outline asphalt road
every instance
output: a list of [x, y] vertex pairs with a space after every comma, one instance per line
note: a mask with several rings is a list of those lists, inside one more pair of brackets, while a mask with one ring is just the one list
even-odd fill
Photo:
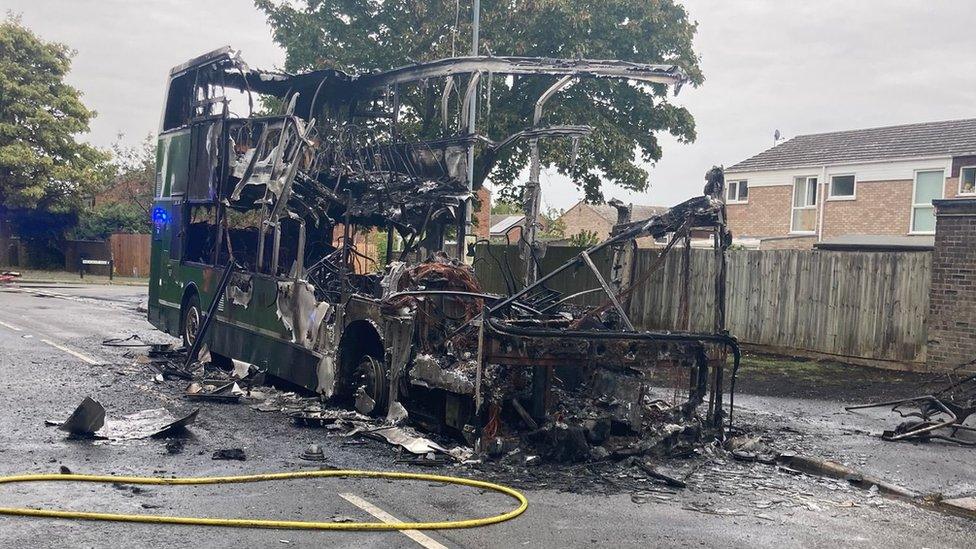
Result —
[[[417, 547], [590, 547], [594, 546], [787, 547], [976, 547], [973, 522], [852, 490], [841, 482], [791, 475], [764, 465], [720, 462], [682, 491], [637, 503], [628, 492], [608, 496], [537, 488], [524, 490], [530, 501], [529, 511], [514, 521], [482, 529], [425, 532], [421, 538], [398, 532], [344, 533], [144, 525], [0, 517], [0, 546], [7, 547]], [[182, 399], [183, 382], [154, 383], [149, 372], [122, 349], [101, 346], [102, 339], [137, 334], [149, 341], [169, 341], [165, 335], [155, 331], [135, 308], [144, 298], [145, 288], [76, 285], [59, 287], [0, 287], [0, 473], [57, 472], [62, 465], [77, 473], [152, 476], [209, 476], [309, 469], [319, 465], [298, 459], [309, 442], [323, 446], [330, 468], [398, 470], [392, 449], [380, 445], [348, 446], [324, 431], [293, 426], [281, 414], [257, 412], [244, 405], [204, 404], [181, 454], [168, 454], [163, 440], [116, 442], [71, 440], [43, 420], [63, 420], [86, 395], [103, 403], [109, 418], [153, 408], [164, 408], [179, 416], [197, 406]], [[505, 511], [512, 505], [505, 496], [431, 483], [318, 479], [283, 483], [188, 487], [150, 487], [138, 492], [126, 487], [54, 483], [0, 487], [1, 505], [151, 514], [308, 520], [373, 520], [378, 509], [402, 520], [442, 520], [483, 516]], [[213, 461], [213, 450], [240, 447], [247, 453], [247, 461]], [[763, 415], [767, 401], [746, 399], [747, 413]], [[952, 454], [944, 468], [966, 463], [962, 454]], [[451, 475], [454, 468], [416, 470]]]

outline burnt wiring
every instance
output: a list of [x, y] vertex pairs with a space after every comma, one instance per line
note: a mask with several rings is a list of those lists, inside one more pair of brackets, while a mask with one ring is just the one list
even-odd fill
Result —
[[[486, 253], [492, 260], [498, 268], [509, 294], [514, 293], [517, 287], [515, 279], [507, 262], [507, 258], [505, 263], [499, 260], [492, 250], [492, 244], [490, 239], [480, 239], [474, 242], [475, 247], [481, 243]], [[487, 261], [483, 258], [475, 257], [475, 264], [480, 261]]]

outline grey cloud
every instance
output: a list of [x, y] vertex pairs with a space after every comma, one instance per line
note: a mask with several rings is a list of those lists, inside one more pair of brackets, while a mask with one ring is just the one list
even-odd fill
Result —
[[[686, 0], [691, 17], [700, 23], [697, 43], [707, 81], [700, 89], [685, 88], [677, 99], [697, 116], [698, 142], [686, 146], [662, 134], [664, 157], [651, 171], [652, 190], [639, 196], [609, 188], [607, 195], [644, 203], [668, 205], [700, 191], [704, 171], [714, 164], [732, 164], [771, 145], [773, 130], [780, 129], [785, 136], [843, 129], [976, 116], [976, 80], [971, 59], [976, 49], [976, 37], [969, 28], [976, 15], [976, 2], [886, 0], [759, 1]], [[229, 43], [243, 50], [250, 64], [266, 67], [282, 65], [285, 54], [271, 42], [270, 31], [250, 0], [169, 0], [146, 2], [119, 0], [0, 0], [0, 8], [22, 13], [25, 23], [46, 39], [65, 42], [79, 51], [70, 81], [84, 91], [87, 103], [99, 112], [90, 140], [99, 145], [108, 146], [120, 130], [134, 142], [157, 126], [163, 87], [167, 68], [200, 53]], [[564, 208], [576, 201], [578, 192], [565, 180], [552, 173], [545, 185], [547, 205]]]

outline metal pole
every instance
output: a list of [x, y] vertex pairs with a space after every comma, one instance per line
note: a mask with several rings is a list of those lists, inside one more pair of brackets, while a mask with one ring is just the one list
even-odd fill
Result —
[[[467, 235], [471, 232], [471, 213], [473, 202], [473, 197], [461, 204], [458, 218], [457, 251], [457, 258], [462, 261], [465, 256], [465, 248]], [[480, 14], [480, 0], [473, 0], [472, 13], [472, 35], [471, 56], [479, 56]], [[467, 159], [467, 182], [469, 194], [473, 194], [474, 164], [474, 141], [468, 146]], [[476, 128], [477, 92], [471, 101], [468, 111], [467, 130], [469, 134], [475, 134]]]
[[590, 268], [620, 316], [622, 321], [630, 331], [634, 331], [635, 329], [622, 306], [615, 295], [613, 290], [606, 281], [588, 254], [585, 250], [580, 256]]
[[480, 0], [473, 0], [472, 45], [471, 52], [473, 57], [479, 55], [479, 44], [480, 22]]
[[[536, 282], [538, 275], [534, 255], [536, 250], [538, 219], [540, 211], [541, 193], [539, 178], [540, 178], [541, 164], [538, 138], [531, 138], [530, 143], [530, 175], [525, 191], [523, 233], [520, 245], [524, 263], [524, 282], [526, 287]], [[576, 75], [568, 75], [563, 77], [546, 90], [536, 102], [533, 119], [533, 127], [537, 127], [540, 122], [544, 106], [553, 95], [572, 81]]]
[[[714, 333], [721, 334], [725, 332], [726, 324], [726, 289], [727, 265], [724, 240], [725, 236], [725, 218], [723, 207], [719, 222], [714, 231], [714, 250], [716, 266], [715, 287], [715, 304]], [[724, 440], [723, 423], [723, 374], [727, 355], [726, 350], [723, 346], [719, 351], [715, 366], [713, 390], [715, 403], [714, 408], [714, 425], [719, 431], [720, 440]]]

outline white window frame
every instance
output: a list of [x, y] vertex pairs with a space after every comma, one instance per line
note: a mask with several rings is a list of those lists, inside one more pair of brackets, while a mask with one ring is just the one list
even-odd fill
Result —
[[[838, 173], [829, 175], [829, 185], [827, 195], [827, 200], [832, 201], [851, 201], [856, 200], [856, 198], [858, 183], [857, 177], [855, 173]], [[835, 196], [833, 193], [833, 183], [835, 177], [854, 177], [853, 195], [845, 195]]]
[[934, 210], [934, 206], [930, 203], [916, 203], [917, 181], [919, 173], [940, 172], [943, 174], [940, 191], [940, 198], [944, 198], [945, 192], [945, 186], [946, 170], [942, 168], [934, 169], [918, 169], [914, 170], [911, 204], [910, 207], [910, 223], [908, 229], [908, 234], [913, 235], [934, 235], [936, 231], [914, 231], [914, 222], [916, 209], [921, 208], [928, 208]]
[[[741, 184], [744, 183], [748, 186], [748, 180], [733, 180], [726, 183], [726, 204], [748, 204], [748, 197], [744, 200], [740, 200], [741, 192]], [[736, 192], [736, 196], [734, 199], [729, 195], [733, 184], [735, 184]]]
[[[798, 234], [809, 235], [817, 233], [816, 224], [813, 230], [807, 231], [795, 230], [794, 225], [795, 218], [794, 211], [804, 209], [815, 210], [819, 207], [820, 177], [816, 175], [798, 175], [793, 177], [791, 187], [790, 234]], [[816, 180], [816, 186], [814, 196], [815, 203], [811, 206], [796, 206], [796, 187], [798, 179], [803, 179], [806, 186], [804, 196], [808, 196], [809, 190], [810, 180]]]
[[970, 165], [968, 166], [961, 166], [959, 170], [959, 176], [958, 187], [957, 192], [959, 196], [971, 196], [976, 195], [976, 186], [974, 186], [974, 191], [968, 192], [963, 192], [962, 188], [963, 180], [963, 170], [970, 169], [974, 170], [976, 173], [976, 165]]

